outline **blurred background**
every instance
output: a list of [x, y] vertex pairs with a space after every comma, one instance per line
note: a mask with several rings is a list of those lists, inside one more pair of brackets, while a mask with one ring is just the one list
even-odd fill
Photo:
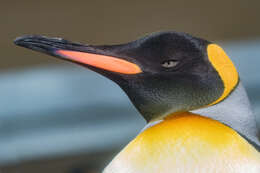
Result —
[[186, 32], [218, 43], [224, 48], [239, 69], [242, 80], [248, 91], [256, 115], [260, 122], [260, 83], [258, 74], [260, 63], [260, 1], [256, 0], [246, 1], [242, 0], [232, 1], [219, 0], [215, 1], [170, 0], [162, 1], [121, 1], [117, 0], [111, 1], [100, 0], [94, 1], [53, 1], [49, 0], [41, 1], [17, 1], [2, 1], [0, 8], [1, 33], [0, 42], [0, 141], [0, 170], [4, 173], [44, 173], [71, 173], [100, 172], [110, 160], [125, 145], [141, 130], [145, 123], [120, 88], [110, 81], [82, 67], [15, 46], [13, 42], [14, 38], [26, 34], [38, 34], [65, 38], [74, 41], [92, 44], [112, 44], [130, 41], [152, 32], [164, 30], [172, 30]]

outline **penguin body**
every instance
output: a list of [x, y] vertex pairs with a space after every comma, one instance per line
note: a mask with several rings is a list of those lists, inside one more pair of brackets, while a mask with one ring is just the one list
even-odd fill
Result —
[[103, 173], [156, 173], [160, 172], [165, 173], [213, 173], [217, 172], [226, 173], [244, 173], [248, 172], [257, 173], [260, 169], [260, 154], [248, 142], [232, 129], [215, 120], [187, 112], [172, 116], [147, 129], [141, 133], [122, 150], [108, 166]]
[[115, 82], [123, 89], [137, 109], [146, 120], [148, 124], [146, 128], [116, 156], [114, 160], [105, 168], [104, 173], [196, 173], [213, 173], [217, 172], [226, 173], [260, 173], [260, 156], [259, 149], [260, 143], [257, 137], [257, 130], [255, 118], [252, 114], [247, 96], [239, 78], [238, 72], [232, 62], [221, 47], [206, 40], [190, 36], [189, 34], [174, 32], [163, 32], [152, 34], [137, 40], [124, 44], [103, 46], [84, 45], [57, 38], [49, 38], [41, 36], [26, 36], [15, 39], [15, 44], [38, 51], [69, 61], [77, 63], [107, 77]]

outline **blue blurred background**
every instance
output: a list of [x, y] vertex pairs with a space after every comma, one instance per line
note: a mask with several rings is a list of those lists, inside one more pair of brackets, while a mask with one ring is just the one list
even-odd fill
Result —
[[140, 131], [145, 123], [128, 99], [118, 86], [101, 76], [79, 66], [66, 62], [60, 61], [42, 54], [34, 52], [15, 46], [12, 42], [15, 37], [27, 34], [38, 34], [65, 38], [74, 41], [92, 44], [111, 44], [128, 42], [151, 32], [166, 30], [172, 30], [186, 32], [218, 43], [223, 47], [239, 69], [242, 80], [248, 91], [256, 117], [260, 124], [260, 78], [258, 73], [260, 64], [260, 1], [255, 0], [249, 1], [236, 0], [236, 2], [220, 0], [216, 1], [191, 1], [186, 0], [178, 1], [174, 0], [164, 1], [118, 1], [107, 1], [103, 0], [95, 1], [35, 1], [30, 0], [26, 1], [7, 1], [1, 2], [0, 10], [1, 32], [0, 46], [1, 50], [0, 61], [0, 172], [9, 173], [53, 172], [58, 173], [70, 173], [99, 172], [119, 150]]

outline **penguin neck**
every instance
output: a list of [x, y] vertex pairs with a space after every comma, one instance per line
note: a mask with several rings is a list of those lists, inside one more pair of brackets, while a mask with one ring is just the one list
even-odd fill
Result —
[[[258, 129], [256, 123], [256, 119], [252, 111], [250, 103], [245, 89], [242, 83], [240, 81], [237, 86], [233, 91], [226, 99], [219, 103], [215, 105], [195, 110], [189, 112], [191, 112], [206, 117], [216, 120], [230, 127], [237, 132], [251, 143], [258, 148], [260, 148], [260, 142], [258, 136]], [[141, 131], [141, 132], [152, 126], [153, 126], [165, 120], [160, 120], [152, 121], [147, 124]]]
[[260, 144], [259, 140], [257, 136], [258, 131], [254, 114], [252, 112], [249, 100], [246, 92], [241, 82], [240, 81], [238, 85], [236, 88], [226, 99], [219, 103], [215, 105], [208, 107], [192, 111], [190, 112], [195, 113], [207, 117], [214, 119], [230, 127], [249, 140], [249, 141], [258, 146], [260, 146]]

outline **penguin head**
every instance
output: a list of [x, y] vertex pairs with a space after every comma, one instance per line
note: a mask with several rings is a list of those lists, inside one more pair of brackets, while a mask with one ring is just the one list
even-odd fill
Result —
[[115, 45], [105, 45], [97, 46], [75, 43], [59, 38], [49, 38], [41, 36], [26, 36], [20, 37], [15, 40], [15, 44], [51, 55], [59, 58], [77, 63], [103, 75], [117, 83], [126, 93], [134, 105], [147, 121], [157, 120], [165, 117], [170, 114], [193, 110], [219, 103], [227, 97], [237, 85], [239, 80], [238, 74], [233, 64], [222, 48], [210, 42], [203, 39], [197, 38], [185, 33], [171, 32], [158, 32], [125, 44]]

